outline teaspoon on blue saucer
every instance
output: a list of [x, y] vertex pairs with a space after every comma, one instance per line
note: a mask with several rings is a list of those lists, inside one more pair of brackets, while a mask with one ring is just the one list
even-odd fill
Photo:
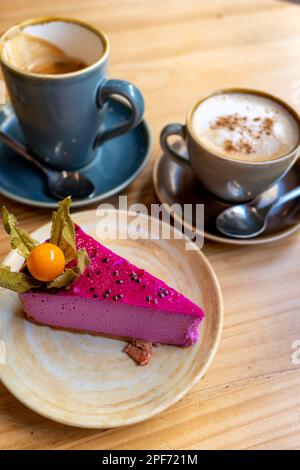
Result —
[[[122, 191], [137, 178], [148, 162], [151, 154], [151, 135], [147, 123], [144, 119], [136, 128], [121, 136], [104, 143], [95, 153], [94, 159], [87, 165], [80, 169], [80, 173], [93, 183], [96, 192], [89, 197], [74, 200], [73, 207], [82, 207], [102, 201], [115, 195]], [[56, 208], [57, 204], [57, 197], [52, 196], [48, 189], [46, 179], [40, 170], [26, 161], [16, 152], [0, 141], [0, 194], [21, 203], [39, 207]], [[26, 147], [26, 141], [12, 106], [8, 103], [0, 108], [0, 130], [13, 138]], [[131, 111], [127, 103], [115, 98], [110, 98], [108, 101], [103, 130], [112, 128], [127, 120]]]
[[0, 130], [0, 140], [16, 152], [25, 159], [41, 170], [47, 179], [48, 191], [58, 200], [63, 199], [68, 196], [72, 196], [74, 200], [87, 198], [92, 196], [95, 192], [95, 186], [90, 180], [79, 172], [61, 171], [57, 171], [47, 168], [31, 155], [27, 148], [15, 139]]
[[228, 208], [219, 214], [216, 219], [216, 225], [219, 231], [227, 236], [237, 238], [246, 239], [255, 237], [263, 233], [266, 229], [268, 221], [268, 218], [272, 210], [289, 202], [300, 197], [300, 185], [280, 197], [274, 202], [264, 207], [259, 207], [254, 203], [234, 205]]

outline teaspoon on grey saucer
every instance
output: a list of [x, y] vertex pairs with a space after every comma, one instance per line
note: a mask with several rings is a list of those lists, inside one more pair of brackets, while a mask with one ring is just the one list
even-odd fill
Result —
[[256, 237], [265, 231], [270, 213], [273, 209], [299, 197], [300, 195], [300, 185], [292, 190], [286, 193], [270, 204], [262, 208], [258, 208], [254, 203], [236, 205], [228, 208], [219, 214], [216, 219], [216, 225], [219, 231], [230, 237], [246, 239]]
[[56, 171], [45, 167], [30, 154], [26, 147], [12, 137], [0, 131], [0, 140], [15, 151], [21, 156], [41, 170], [47, 178], [48, 188], [51, 194], [58, 199], [63, 199], [68, 196], [70, 196], [74, 199], [82, 199], [93, 196], [95, 188], [92, 182], [83, 175], [78, 172], [62, 171]]

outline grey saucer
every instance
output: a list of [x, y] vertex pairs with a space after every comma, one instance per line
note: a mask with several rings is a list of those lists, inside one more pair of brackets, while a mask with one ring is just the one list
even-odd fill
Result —
[[[246, 240], [230, 238], [219, 232], [216, 227], [215, 220], [219, 213], [230, 206], [230, 204], [217, 199], [203, 187], [203, 186], [195, 177], [192, 171], [188, 165], [179, 165], [175, 163], [166, 155], [162, 154], [157, 159], [154, 167], [153, 176], [154, 185], [157, 196], [161, 203], [165, 203], [170, 206], [177, 202], [181, 206], [186, 203], [193, 204], [204, 204], [204, 234], [205, 238], [215, 241], [229, 244], [242, 245], [251, 245], [267, 243], [282, 239], [292, 234], [300, 228], [300, 204], [299, 199], [291, 202], [273, 211], [269, 219], [267, 228], [263, 235], [260, 235], [255, 238]], [[259, 202], [260, 207], [270, 203], [279, 196], [299, 185], [300, 185], [300, 159], [286, 176], [286, 177], [272, 187]], [[201, 233], [200, 227], [195, 227], [195, 220], [184, 221], [184, 226], [191, 228]], [[175, 210], [174, 219], [182, 224], [181, 211], [176, 211], [176, 206], [174, 206]]]

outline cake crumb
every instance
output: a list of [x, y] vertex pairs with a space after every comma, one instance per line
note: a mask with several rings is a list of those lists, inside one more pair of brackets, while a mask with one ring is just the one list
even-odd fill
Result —
[[134, 340], [133, 342], [128, 344], [124, 349], [124, 352], [128, 354], [128, 356], [134, 360], [138, 365], [143, 366], [147, 365], [149, 362], [153, 354], [152, 343], [144, 341], [138, 340]]

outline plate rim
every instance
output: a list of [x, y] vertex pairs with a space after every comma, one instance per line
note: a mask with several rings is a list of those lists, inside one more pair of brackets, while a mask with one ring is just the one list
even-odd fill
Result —
[[[190, 230], [195, 231], [199, 236], [204, 235], [205, 239], [212, 241], [229, 245], [250, 246], [257, 245], [261, 245], [274, 242], [279, 241], [288, 237], [300, 230], [300, 221], [296, 223], [291, 227], [287, 227], [279, 233], [275, 235], [264, 236], [260, 239], [259, 237], [251, 239], [237, 239], [224, 237], [213, 234], [205, 230], [202, 233], [199, 229], [184, 221], [174, 212], [169, 210], [168, 205], [164, 208], [167, 212], [178, 224], [182, 224]], [[155, 160], [152, 174], [152, 178], [154, 189], [158, 199], [162, 203], [166, 203], [161, 193], [160, 188], [158, 182], [158, 171], [160, 163], [164, 158], [168, 158], [162, 151], [157, 156]]]
[[[159, 407], [157, 407], [147, 413], [129, 418], [123, 423], [113, 423], [112, 425], [103, 427], [100, 423], [98, 424], [90, 425], [86, 422], [75, 422], [71, 419], [60, 419], [38, 409], [38, 407], [24, 399], [19, 392], [15, 393], [14, 389], [10, 385], [3, 377], [2, 371], [0, 366], [0, 381], [13, 396], [25, 406], [34, 412], [46, 418], [61, 424], [84, 429], [111, 429], [136, 424], [150, 419], [168, 409], [182, 399], [203, 377], [211, 365], [218, 349], [222, 334], [224, 323], [224, 300], [220, 284], [217, 276], [210, 262], [197, 246], [194, 251], [199, 257], [209, 273], [215, 289], [216, 299], [217, 322], [211, 347], [206, 359], [203, 365], [190, 383], [185, 386], [183, 390], [172, 397]], [[73, 213], [72, 218], [88, 216], [90, 215], [94, 216], [94, 210], [90, 210]], [[5, 257], [2, 263], [8, 262], [15, 252], [12, 249]], [[32, 232], [33, 235], [40, 230], [47, 228], [52, 223], [48, 222]], [[182, 241], [194, 244], [183, 233], [182, 235]], [[124, 210], [117, 210], [117, 212], [125, 212], [129, 214], [137, 214], [133, 212]], [[178, 228], [172, 227], [173, 232], [178, 232]], [[147, 215], [150, 220], [154, 217]], [[165, 224], [165, 222], [160, 221], [160, 224]]]
[[[86, 207], [94, 203], [100, 202], [118, 194], [125, 189], [142, 173], [149, 161], [153, 150], [153, 139], [150, 126], [144, 117], [138, 126], [143, 126], [147, 142], [147, 148], [144, 154], [143, 160], [139, 167], [122, 183], [108, 191], [96, 197], [88, 198], [81, 200], [75, 201], [71, 204], [73, 208]], [[1, 194], [11, 200], [34, 207], [55, 209], [57, 205], [57, 201], [51, 202], [42, 202], [31, 199], [18, 196], [0, 187], [0, 194]], [[13, 107], [10, 102], [8, 102], [1, 106], [0, 107], [0, 113], [9, 110], [14, 113]], [[114, 98], [114, 100], [120, 102], [126, 106], [129, 106], [120, 98]]]

